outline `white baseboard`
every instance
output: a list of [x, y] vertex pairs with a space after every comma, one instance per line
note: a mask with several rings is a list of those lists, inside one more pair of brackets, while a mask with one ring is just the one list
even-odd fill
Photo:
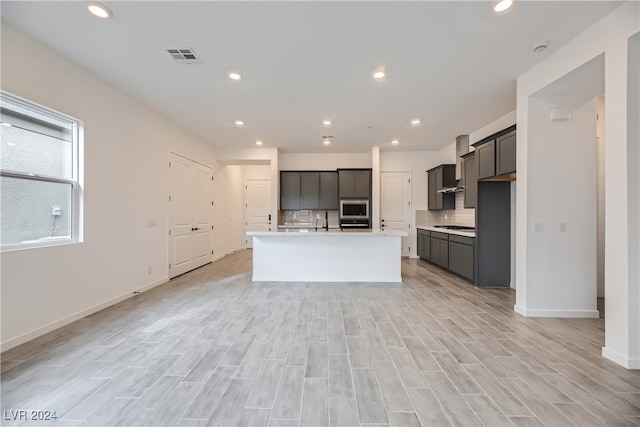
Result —
[[103, 309], [118, 303], [134, 296], [134, 293], [142, 293], [155, 287], [168, 282], [168, 277], [164, 277], [153, 282], [92, 306], [60, 319], [13, 338], [7, 340], [0, 343], [0, 352], [3, 352], [34, 339], [47, 333], [97, 312]]
[[602, 356], [622, 366], [627, 369], [632, 369], [636, 370], [640, 369], [640, 358], [629, 358], [607, 347], [602, 347]]
[[561, 318], [599, 318], [599, 310], [551, 310], [529, 309], [516, 305], [514, 305], [514, 311], [526, 317], [538, 317]]

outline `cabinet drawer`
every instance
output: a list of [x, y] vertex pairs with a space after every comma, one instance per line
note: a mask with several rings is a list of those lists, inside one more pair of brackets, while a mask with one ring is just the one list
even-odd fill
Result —
[[429, 230], [417, 229], [417, 234], [423, 236], [427, 236], [428, 238], [431, 234], [431, 231]]
[[473, 246], [475, 242], [475, 238], [471, 237], [463, 236], [453, 234], [449, 234], [449, 241]]
[[449, 241], [449, 234], [440, 232], [431, 231], [431, 237], [433, 238], [445, 240]]

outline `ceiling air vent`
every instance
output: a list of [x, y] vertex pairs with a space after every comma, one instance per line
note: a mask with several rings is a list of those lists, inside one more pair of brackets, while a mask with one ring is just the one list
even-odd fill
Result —
[[198, 57], [197, 57], [192, 49], [188, 48], [181, 48], [179, 49], [167, 49], [167, 52], [172, 56], [176, 63], [185, 64], [191, 64], [195, 63], [200, 62]]

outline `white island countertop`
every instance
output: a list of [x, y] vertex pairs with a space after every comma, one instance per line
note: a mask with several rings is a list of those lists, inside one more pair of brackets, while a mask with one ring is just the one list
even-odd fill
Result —
[[343, 230], [337, 229], [331, 229], [327, 230], [319, 229], [317, 231], [313, 229], [288, 229], [290, 230], [268, 231], [252, 231], [246, 232], [247, 236], [288, 236], [297, 237], [312, 236], [316, 237], [325, 236], [345, 236], [347, 235], [357, 237], [370, 237], [374, 236], [378, 237], [393, 236], [408, 236], [407, 231], [397, 230], [365, 229], [347, 229]]
[[408, 235], [407, 231], [397, 230], [365, 229], [349, 230], [312, 230], [258, 231], [247, 232], [247, 236], [253, 236], [253, 281], [278, 281], [307, 283], [312, 282], [387, 282], [401, 283], [401, 238]]

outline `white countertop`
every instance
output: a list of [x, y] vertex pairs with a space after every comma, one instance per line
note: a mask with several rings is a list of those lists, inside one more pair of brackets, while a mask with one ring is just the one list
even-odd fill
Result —
[[407, 231], [395, 230], [365, 229], [342, 230], [338, 229], [323, 230], [319, 229], [316, 231], [313, 229], [287, 229], [289, 230], [269, 231], [250, 231], [245, 234], [248, 236], [293, 236], [297, 237], [308, 236], [339, 236], [376, 237], [399, 236], [408, 236]]
[[476, 233], [474, 232], [457, 230], [453, 230], [444, 228], [432, 227], [417, 226], [416, 228], [424, 230], [439, 232], [444, 233], [453, 234], [468, 237], [475, 237]]

